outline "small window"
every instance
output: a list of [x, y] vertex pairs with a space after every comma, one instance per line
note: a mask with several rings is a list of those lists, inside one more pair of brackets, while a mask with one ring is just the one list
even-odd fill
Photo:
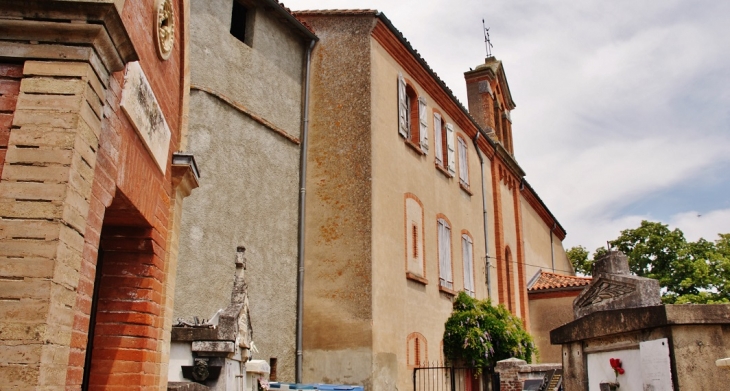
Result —
[[440, 218], [437, 220], [438, 232], [438, 246], [439, 268], [439, 283], [441, 287], [448, 288], [449, 290], [453, 290], [453, 283], [451, 257], [451, 227], [445, 218]]
[[469, 176], [468, 167], [467, 146], [466, 141], [462, 138], [458, 136], [458, 146], [459, 168], [459, 176], [460, 184], [467, 189], [469, 188]]
[[472, 239], [468, 233], [464, 232], [462, 235], [462, 253], [464, 273], [464, 289], [466, 293], [473, 297], [475, 296], [474, 283], [474, 273], [473, 250], [473, 243]]
[[420, 333], [415, 332], [409, 334], [407, 338], [407, 364], [409, 368], [420, 367], [427, 363], [427, 342], [424, 336]]
[[427, 283], [425, 271], [424, 245], [423, 234], [423, 206], [420, 200], [412, 193], [405, 193], [405, 232], [406, 276], [411, 279], [419, 282], [425, 284]]
[[249, 10], [244, 6], [236, 0], [233, 0], [232, 14], [231, 21], [230, 33], [239, 40], [244, 43], [250, 44], [250, 40], [247, 34], [248, 21], [247, 19]]
[[406, 81], [402, 74], [399, 74], [398, 80], [399, 122], [399, 134], [408, 141], [415, 147], [425, 154], [428, 149], [427, 103], [425, 97], [419, 97], [414, 87]]

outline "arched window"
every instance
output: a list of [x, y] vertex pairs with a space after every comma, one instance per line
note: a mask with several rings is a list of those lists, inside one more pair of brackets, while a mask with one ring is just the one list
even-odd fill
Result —
[[399, 133], [402, 137], [406, 138], [411, 144], [425, 154], [428, 149], [428, 137], [427, 106], [426, 99], [421, 96], [419, 97], [414, 86], [405, 80], [402, 74], [399, 74], [398, 81]]
[[409, 368], [425, 366], [427, 362], [427, 342], [425, 337], [421, 334], [417, 332], [413, 332], [408, 335], [407, 340], [407, 364]]
[[406, 266], [406, 276], [422, 283], [426, 283], [424, 244], [424, 224], [423, 226], [424, 213], [423, 206], [420, 200], [413, 193], [405, 193], [405, 244]]

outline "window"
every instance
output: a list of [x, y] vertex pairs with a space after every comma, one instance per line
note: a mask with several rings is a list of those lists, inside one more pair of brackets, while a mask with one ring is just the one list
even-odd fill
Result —
[[440, 113], [434, 112], [434, 147], [435, 163], [438, 167], [443, 168], [446, 174], [452, 176], [455, 174], [455, 162], [454, 129], [452, 123], [447, 123]]
[[233, 0], [232, 14], [231, 21], [230, 33], [240, 41], [250, 46], [251, 42], [250, 37], [250, 31], [247, 35], [247, 30], [250, 26], [248, 20], [248, 9], [236, 0]]
[[464, 289], [466, 293], [473, 297], [475, 296], [474, 285], [474, 273], [473, 250], [473, 241], [468, 232], [462, 232], [462, 254], [464, 273]]
[[425, 273], [425, 265], [423, 232], [424, 228], [423, 223], [423, 207], [419, 199], [413, 193], [405, 193], [405, 245], [406, 267], [406, 278], [425, 284], [427, 283]]
[[469, 180], [467, 150], [467, 146], [466, 142], [462, 137], [458, 137], [458, 144], [459, 166], [459, 177], [460, 183], [464, 188], [469, 189]]
[[424, 336], [420, 333], [415, 332], [409, 334], [407, 338], [407, 364], [409, 368], [420, 367], [427, 363], [427, 342]]
[[434, 149], [435, 161], [438, 166], [443, 166], [444, 156], [444, 152], [443, 145], [442, 141], [445, 136], [445, 123], [442, 122], [441, 114], [434, 112]]
[[446, 219], [442, 217], [437, 220], [438, 232], [438, 246], [439, 268], [439, 286], [453, 291], [452, 263], [451, 262], [451, 230], [450, 225]]
[[415, 88], [406, 81], [402, 74], [399, 74], [398, 81], [399, 121], [399, 134], [424, 154], [428, 151], [428, 147], [427, 104], [426, 99], [417, 95]]

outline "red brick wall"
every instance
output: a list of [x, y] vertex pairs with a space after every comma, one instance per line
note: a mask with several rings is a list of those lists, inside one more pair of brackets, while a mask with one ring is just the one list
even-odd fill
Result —
[[5, 160], [12, 121], [20, 88], [20, 81], [22, 77], [23, 64], [6, 64], [0, 63], [0, 175], [2, 175], [3, 167]]
[[[106, 92], [106, 98], [89, 211], [78, 292], [76, 301], [71, 350], [66, 382], [68, 390], [78, 390], [82, 382], [96, 266], [100, 246], [104, 250], [101, 287], [98, 303], [92, 368], [90, 381], [91, 389], [156, 389], [160, 381], [160, 367], [164, 321], [161, 308], [167, 243], [170, 206], [172, 191], [169, 165], [163, 176], [119, 106], [124, 80], [123, 72], [116, 72], [110, 79]], [[182, 106], [182, 13], [181, 2], [176, 2], [176, 42], [169, 60], [163, 61], [158, 58], [152, 37], [154, 0], [125, 2], [122, 18], [140, 59], [140, 63], [148, 79], [171, 131], [170, 155], [179, 148]]]

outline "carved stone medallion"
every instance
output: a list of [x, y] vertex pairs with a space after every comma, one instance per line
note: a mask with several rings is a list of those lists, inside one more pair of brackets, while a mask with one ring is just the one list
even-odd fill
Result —
[[174, 13], [174, 8], [171, 0], [157, 0], [156, 4], [155, 33], [155, 41], [159, 57], [163, 60], [167, 60], [171, 53], [174, 43], [175, 28]]

